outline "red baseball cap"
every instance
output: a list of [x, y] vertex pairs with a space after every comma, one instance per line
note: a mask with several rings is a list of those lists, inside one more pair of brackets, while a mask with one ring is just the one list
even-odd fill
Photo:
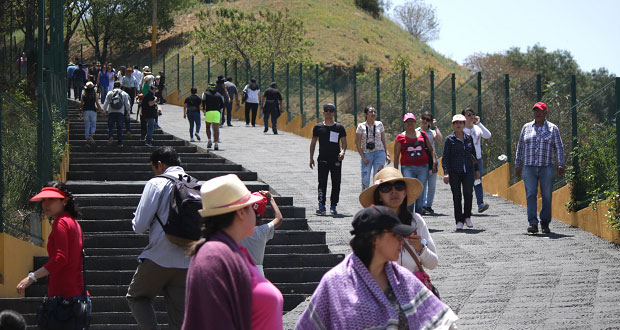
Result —
[[259, 192], [256, 192], [251, 194], [257, 196], [261, 197], [261, 199], [255, 202], [252, 206], [253, 210], [260, 216], [262, 217], [264, 214], [266, 210], [267, 204], [267, 198]]
[[43, 187], [41, 191], [30, 199], [30, 202], [38, 202], [44, 199], [53, 198], [63, 199], [63, 198], [67, 197], [67, 194], [66, 194], [59, 189], [54, 187]]
[[537, 109], [539, 109], [543, 111], [547, 111], [547, 107], [545, 103], [541, 102], [536, 102], [538, 103], [535, 103], [532, 109], [532, 110]]

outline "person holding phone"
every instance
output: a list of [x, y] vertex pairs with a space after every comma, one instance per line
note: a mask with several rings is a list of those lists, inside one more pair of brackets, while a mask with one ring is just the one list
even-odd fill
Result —
[[[462, 112], [466, 119], [466, 122], [464, 130], [465, 134], [469, 134], [473, 138], [476, 154], [478, 171], [482, 174], [483, 163], [482, 163], [481, 140], [491, 138], [491, 132], [482, 124], [479, 116], [475, 115], [474, 111], [470, 108], [466, 108]], [[481, 213], [485, 211], [489, 208], [488, 204], [484, 202], [483, 196], [484, 194], [482, 186], [482, 181], [479, 179], [474, 181], [474, 190], [476, 197], [478, 208], [478, 213]]]
[[[422, 266], [428, 269], [435, 269], [438, 264], [438, 257], [436, 248], [425, 221], [421, 215], [417, 213], [413, 213], [408, 210], [408, 206], [416, 200], [423, 189], [422, 185], [418, 179], [414, 178], [404, 178], [399, 170], [392, 167], [387, 167], [377, 173], [373, 179], [374, 184], [360, 194], [359, 199], [362, 206], [366, 208], [371, 205], [384, 205], [394, 211], [402, 223], [414, 227], [414, 232], [405, 238], [405, 244], [409, 245], [417, 256]], [[415, 261], [403, 246], [398, 259], [399, 264], [414, 273], [419, 270]]]
[[[437, 124], [437, 120], [433, 118], [432, 114], [428, 111], [422, 112], [420, 126], [416, 130], [419, 132], [424, 131], [435, 151], [436, 149], [435, 141], [441, 143], [443, 139], [443, 136]], [[436, 165], [434, 168], [430, 169], [429, 175], [425, 184], [423, 184], [424, 188], [422, 193], [423, 203], [422, 215], [431, 214], [432, 216], [435, 212], [432, 208], [436, 187], [438, 169]], [[438, 163], [437, 152], [435, 152], [435, 158], [433, 161], [434, 165]]]

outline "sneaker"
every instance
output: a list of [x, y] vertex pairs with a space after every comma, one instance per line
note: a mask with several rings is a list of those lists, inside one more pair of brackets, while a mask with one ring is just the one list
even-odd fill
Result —
[[273, 133], [274, 135], [278, 135], [278, 131], [276, 130], [274, 130]]
[[473, 223], [471, 219], [470, 218], [466, 218], [465, 221], [468, 228], [473, 228]]
[[145, 143], [145, 146], [151, 147], [154, 146], [150, 143]]
[[324, 205], [319, 205], [319, 207], [316, 211], [316, 214], [319, 215], [325, 215], [326, 213], [326, 209]]
[[481, 213], [485, 211], [489, 208], [489, 205], [487, 203], [483, 203], [479, 205], [478, 209], [478, 213]]
[[435, 211], [430, 207], [424, 207], [424, 208], [427, 212], [428, 214], [433, 215], [435, 214]]
[[211, 148], [212, 146], [212, 142], [210, 139], [207, 144], [207, 148]]
[[266, 133], [268, 132], [268, 128], [266, 127], [265, 127], [263, 132]]
[[527, 228], [527, 232], [529, 233], [533, 233], [532, 234], [538, 233], [538, 226], [536, 225], [531, 225]]
[[192, 138], [191, 137], [190, 142], [195, 142], [195, 140], [196, 139]]
[[423, 207], [421, 215], [427, 215], [428, 213], [427, 209], [425, 208], [427, 207]]
[[330, 209], [330, 213], [333, 215], [339, 214], [338, 213], [336, 209], [336, 206], [331, 206]]
[[217, 141], [214, 145], [214, 150], [219, 150], [218, 144]]
[[463, 222], [457, 222], [456, 225], [456, 230], [458, 231], [463, 230], [464, 224]]
[[252, 127], [255, 127], [255, 124], [252, 124]]
[[201, 139], [198, 133], [195, 133], [195, 138], [196, 136], [197, 141], [201, 141]]
[[230, 127], [234, 126], [230, 123], [227, 123], [228, 128], [229, 127]]
[[245, 127], [246, 125], [246, 127], [250, 127], [250, 124], [246, 123]]
[[118, 147], [122, 148], [124, 145], [122, 144], [118, 144]]
[[549, 226], [549, 224], [542, 224], [541, 222], [541, 229], [542, 233], [547, 234], [551, 233]]
[[132, 135], [130, 131], [129, 131], [125, 133], [128, 137], [131, 137]]
[[108, 141], [108, 145], [113, 145], [114, 143], [113, 137], [110, 137]]

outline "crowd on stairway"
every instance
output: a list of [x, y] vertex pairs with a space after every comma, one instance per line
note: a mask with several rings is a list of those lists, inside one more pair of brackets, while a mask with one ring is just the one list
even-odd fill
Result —
[[[482, 192], [482, 139], [491, 139], [491, 134], [471, 107], [452, 117], [452, 132], [444, 137], [431, 113], [406, 113], [402, 120], [405, 130], [396, 135], [392, 152], [388, 149], [385, 128], [371, 105], [364, 109], [366, 120], [356, 127], [355, 147], [360, 156], [360, 210], [352, 219], [350, 247], [353, 252], [324, 275], [297, 323], [297, 329], [454, 329], [458, 317], [441, 299], [424, 268], [435, 269], [439, 262], [437, 248], [424, 217], [435, 213], [433, 202], [440, 165], [443, 170], [443, 182], [451, 186], [456, 232], [474, 227], [471, 217], [474, 191], [479, 214], [489, 209]], [[251, 193], [236, 175], [231, 174], [200, 182], [186, 173], [173, 147], [159, 147], [151, 153], [150, 162], [154, 177], [146, 183], [132, 221], [133, 231], [148, 235], [150, 241], [138, 258], [140, 262], [129, 285], [126, 297], [133, 316], [141, 329], [159, 329], [152, 300], [162, 293], [166, 303], [169, 329], [282, 329], [283, 295], [265, 276], [262, 268], [265, 246], [282, 222], [282, 215], [273, 197], [266, 191]], [[97, 112], [107, 115], [109, 144], [113, 144], [115, 125], [118, 146], [122, 146], [124, 128], [128, 131], [134, 101], [138, 100], [137, 116], [144, 127], [142, 139], [150, 147], [158, 116], [157, 104], [164, 103], [165, 75], [153, 76], [149, 68], [121, 67], [117, 72], [111, 64], [70, 63], [66, 78], [80, 104], [86, 141], [93, 141]], [[82, 306], [83, 314], [90, 315], [91, 303], [83, 278], [82, 231], [77, 220], [81, 215], [72, 195], [61, 182], [50, 182], [30, 201], [41, 202], [43, 211], [53, 222], [48, 244], [49, 262], [27, 275], [16, 287], [19, 294], [42, 277], [48, 277], [48, 297], [57, 297]], [[532, 108], [533, 121], [523, 125], [516, 153], [515, 172], [524, 179], [527, 202], [528, 233], [537, 233], [539, 221], [543, 233], [550, 233], [551, 197], [554, 174], [563, 175], [564, 150], [558, 127], [546, 120], [548, 108], [539, 101]], [[233, 101], [245, 103], [246, 126], [255, 126], [257, 109], [263, 109], [265, 134], [271, 121], [273, 134], [278, 134], [276, 121], [282, 110], [282, 97], [275, 82], [262, 95], [254, 79], [239, 92], [230, 77], [219, 76], [199, 97], [195, 87], [184, 101], [183, 117], [188, 120], [190, 141], [199, 140], [203, 114], [209, 149], [219, 150], [221, 127], [230, 126]], [[309, 166], [318, 169], [318, 215], [326, 217], [328, 178], [331, 184], [329, 213], [337, 216], [343, 161], [348, 147], [345, 126], [335, 121], [336, 105], [328, 103], [323, 106], [323, 120], [314, 126], [310, 143]], [[536, 212], [538, 185], [542, 192], [542, 211]], [[268, 204], [275, 217], [262, 222]], [[440, 163], [436, 147], [444, 142]], [[43, 309], [48, 318], [52, 318], [56, 310]], [[315, 162], [316, 143], [320, 151]], [[189, 227], [193, 234], [182, 234]]]

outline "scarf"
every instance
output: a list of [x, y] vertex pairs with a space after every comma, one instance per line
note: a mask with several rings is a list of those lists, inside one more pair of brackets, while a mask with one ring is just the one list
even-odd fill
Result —
[[[297, 329], [307, 330], [314, 329], [320, 330], [335, 329], [342, 330], [353, 329], [357, 330], [368, 329], [398, 329], [398, 315], [362, 261], [354, 254], [350, 254], [339, 264], [325, 274], [313, 295], [309, 305], [300, 318], [297, 324]], [[442, 302], [431, 292], [408, 270], [393, 262], [386, 262], [385, 269], [389, 284], [393, 291], [399, 304], [407, 316], [409, 329], [449, 329], [458, 318], [449, 307]]]

